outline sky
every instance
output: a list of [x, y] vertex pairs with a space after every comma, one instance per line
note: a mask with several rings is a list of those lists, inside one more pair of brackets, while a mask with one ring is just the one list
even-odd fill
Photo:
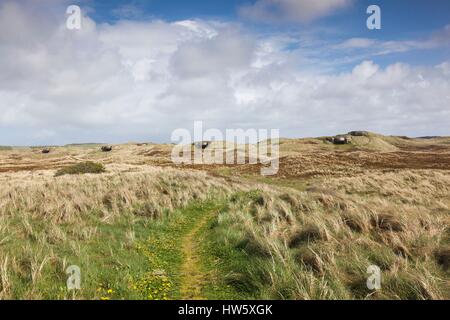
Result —
[[[192, 129], [195, 121], [203, 121], [204, 129], [279, 129], [282, 137], [305, 137], [331, 135], [356, 130], [367, 130], [390, 135], [424, 136], [429, 135], [450, 135], [450, 0], [388, 0], [384, 1], [346, 0], [190, 0], [79, 1], [53, 0], [0, 1], [0, 145], [61, 145], [71, 143], [96, 142], [121, 143], [131, 141], [169, 142], [173, 131], [180, 128]], [[78, 5], [81, 9], [81, 29], [72, 31], [66, 26], [68, 5]], [[381, 11], [381, 30], [369, 30], [366, 25], [368, 5], [378, 5]]]

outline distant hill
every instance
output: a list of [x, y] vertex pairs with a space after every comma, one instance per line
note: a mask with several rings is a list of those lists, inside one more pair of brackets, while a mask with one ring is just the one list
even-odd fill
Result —
[[104, 144], [106, 143], [70, 143], [72, 144], [67, 144], [63, 146], [66, 147], [84, 147], [95, 146], [99, 146]]
[[440, 136], [424, 136], [420, 137], [417, 137], [417, 139], [432, 139], [443, 138]]

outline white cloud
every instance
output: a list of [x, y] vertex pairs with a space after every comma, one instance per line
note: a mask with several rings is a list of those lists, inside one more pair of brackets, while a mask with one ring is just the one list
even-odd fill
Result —
[[374, 39], [362, 38], [350, 38], [335, 46], [335, 48], [340, 49], [351, 49], [358, 48], [356, 49], [373, 47], [378, 44], [377, 43]]
[[364, 79], [368, 79], [374, 75], [376, 74], [379, 69], [379, 66], [375, 64], [371, 61], [363, 61], [362, 63], [354, 67], [352, 73], [355, 77]]
[[245, 17], [253, 20], [265, 22], [297, 22], [306, 23], [330, 14], [339, 9], [345, 8], [351, 4], [353, 0], [268, 0], [258, 0], [253, 4], [244, 6], [240, 8], [240, 14]]
[[[97, 24], [86, 16], [83, 21], [83, 30], [75, 32], [64, 28], [64, 15], [22, 9], [18, 4], [4, 2], [0, 7], [0, 106], [0, 144], [40, 144], [100, 141], [120, 142], [135, 139], [168, 141], [173, 130], [180, 127], [192, 128], [193, 120], [204, 120], [207, 127], [228, 128], [281, 128], [281, 134], [287, 136], [322, 135], [362, 128], [381, 132], [414, 135], [449, 134], [450, 110], [450, 70], [448, 61], [435, 66], [423, 67], [395, 64], [383, 68], [371, 61], [356, 62], [352, 71], [328, 74], [313, 72], [305, 67], [302, 49], [290, 51], [283, 48], [292, 40], [285, 37], [255, 35], [231, 23], [198, 20], [181, 21], [172, 23], [156, 20], [145, 22], [120, 21], [114, 25]], [[19, 36], [12, 36], [5, 21], [9, 21], [22, 31]], [[320, 66], [320, 57], [316, 57], [315, 69]]]
[[350, 38], [332, 47], [332, 49], [343, 50], [359, 50], [364, 49], [374, 55], [384, 55], [394, 53], [405, 52], [418, 49], [432, 49], [441, 47], [450, 46], [450, 24], [426, 38], [418, 40], [414, 40], [380, 41], [375, 39], [363, 38]]

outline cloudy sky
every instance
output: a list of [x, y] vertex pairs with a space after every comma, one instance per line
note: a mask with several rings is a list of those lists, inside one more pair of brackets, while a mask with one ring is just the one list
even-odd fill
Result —
[[[283, 137], [321, 136], [360, 129], [389, 134], [416, 136], [429, 135], [450, 135], [450, 0], [417, 1], [411, 0], [368, 1], [348, 0], [203, 0], [195, 1], [173, 0], [119, 1], [0, 0], [0, 145], [44, 145], [84, 142], [106, 142], [117, 143], [131, 141], [169, 142], [172, 131], [178, 128], [192, 129], [194, 120], [203, 120], [205, 128], [278, 128]], [[367, 8], [372, 3], [381, 7], [382, 30], [369, 30], [366, 26]], [[81, 30], [68, 30], [66, 8], [72, 4], [80, 6], [82, 14]]]

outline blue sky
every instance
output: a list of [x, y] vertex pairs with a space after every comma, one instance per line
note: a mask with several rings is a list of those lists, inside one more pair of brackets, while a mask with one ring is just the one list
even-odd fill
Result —
[[[189, 1], [177, 0], [135, 0], [131, 1], [119, 0], [103, 1], [79, 0], [79, 4], [93, 10], [88, 14], [99, 23], [109, 23], [113, 24], [122, 19], [140, 20], [161, 19], [168, 21], [174, 21], [190, 19], [207, 19], [225, 21], [234, 21], [242, 24], [257, 33], [274, 33], [317, 32], [324, 29], [323, 38], [330, 41], [337, 41], [348, 38], [357, 37], [377, 39], [383, 41], [389, 41], [415, 39], [424, 39], [431, 34], [438, 31], [450, 23], [450, 1], [444, 0], [387, 0], [383, 1], [361, 0], [354, 0], [347, 7], [334, 10], [326, 15], [308, 23], [295, 22], [283, 22], [269, 23], [262, 21], [251, 21], [239, 13], [242, 6], [254, 4], [257, 0], [193, 0]], [[433, 64], [450, 56], [450, 50], [437, 49], [424, 52], [409, 52], [401, 55], [395, 54], [388, 56], [383, 55], [375, 60], [383, 66], [396, 61], [400, 61], [416, 64]], [[372, 4], [380, 6], [382, 13], [382, 30], [368, 30], [366, 26], [366, 8]], [[128, 14], [120, 14], [121, 9], [128, 9]]]
[[[316, 23], [306, 24], [297, 24], [292, 23], [284, 27], [303, 29], [311, 29], [318, 25], [333, 28], [353, 36], [364, 36], [369, 32], [365, 26], [366, 15], [365, 10], [371, 3], [381, 6], [383, 17], [383, 27], [381, 31], [377, 31], [377, 36], [384, 39], [388, 39], [425, 34], [442, 27], [449, 23], [450, 15], [450, 2], [446, 0], [387, 0], [383, 1], [355, 0], [348, 8], [336, 10], [336, 13], [322, 18]], [[114, 10], [129, 6], [136, 8], [143, 17], [152, 17], [172, 21], [188, 19], [215, 19], [239, 21], [245, 23], [249, 23], [238, 14], [240, 6], [255, 3], [255, 1], [245, 0], [192, 0], [188, 1], [182, 0], [135, 0], [131, 1], [121, 0], [100, 1], [80, 0], [78, 4], [88, 6], [96, 10], [90, 15], [97, 20], [111, 23], [119, 19]], [[283, 28], [282, 24], [274, 25], [259, 23], [256, 27]]]
[[[238, 128], [279, 129], [283, 137], [321, 136], [362, 129], [381, 133], [414, 136], [450, 134], [450, 0], [419, 1], [415, 0], [364, 1], [350, 0], [203, 0], [199, 1], [163, 0], [134, 1], [54, 0], [0, 0], [0, 145], [43, 145], [102, 141], [107, 142], [145, 141], [168, 142], [174, 129], [192, 127], [194, 121], [203, 120], [205, 128], [230, 129]], [[371, 3], [381, 7], [381, 30], [368, 30], [366, 26], [366, 9]], [[68, 30], [66, 8], [72, 4], [79, 4], [82, 14], [82, 29]]]
[[[360, 13], [365, 11], [368, 5], [374, 4], [378, 5], [382, 8], [386, 24], [395, 27], [395, 31], [432, 30], [448, 23], [450, 12], [450, 2], [445, 0], [389, 0], [381, 1], [362, 0], [358, 1], [354, 1], [351, 7], [345, 10], [340, 10], [339, 16], [332, 16], [321, 20], [330, 22], [339, 21], [340, 27], [349, 23], [355, 25], [358, 20], [364, 21], [364, 17]], [[201, 18], [213, 17], [227, 20], [232, 19], [236, 20], [240, 19], [238, 15], [238, 8], [243, 5], [254, 3], [256, 0], [193, 0], [189, 1], [181, 0], [134, 0], [130, 1], [122, 0], [97, 1], [87, 0], [79, 0], [78, 4], [90, 6], [96, 10], [94, 17], [100, 17], [106, 21], [110, 21], [114, 19], [113, 10], [125, 6], [134, 6], [147, 15], [169, 20], [175, 20]]]

